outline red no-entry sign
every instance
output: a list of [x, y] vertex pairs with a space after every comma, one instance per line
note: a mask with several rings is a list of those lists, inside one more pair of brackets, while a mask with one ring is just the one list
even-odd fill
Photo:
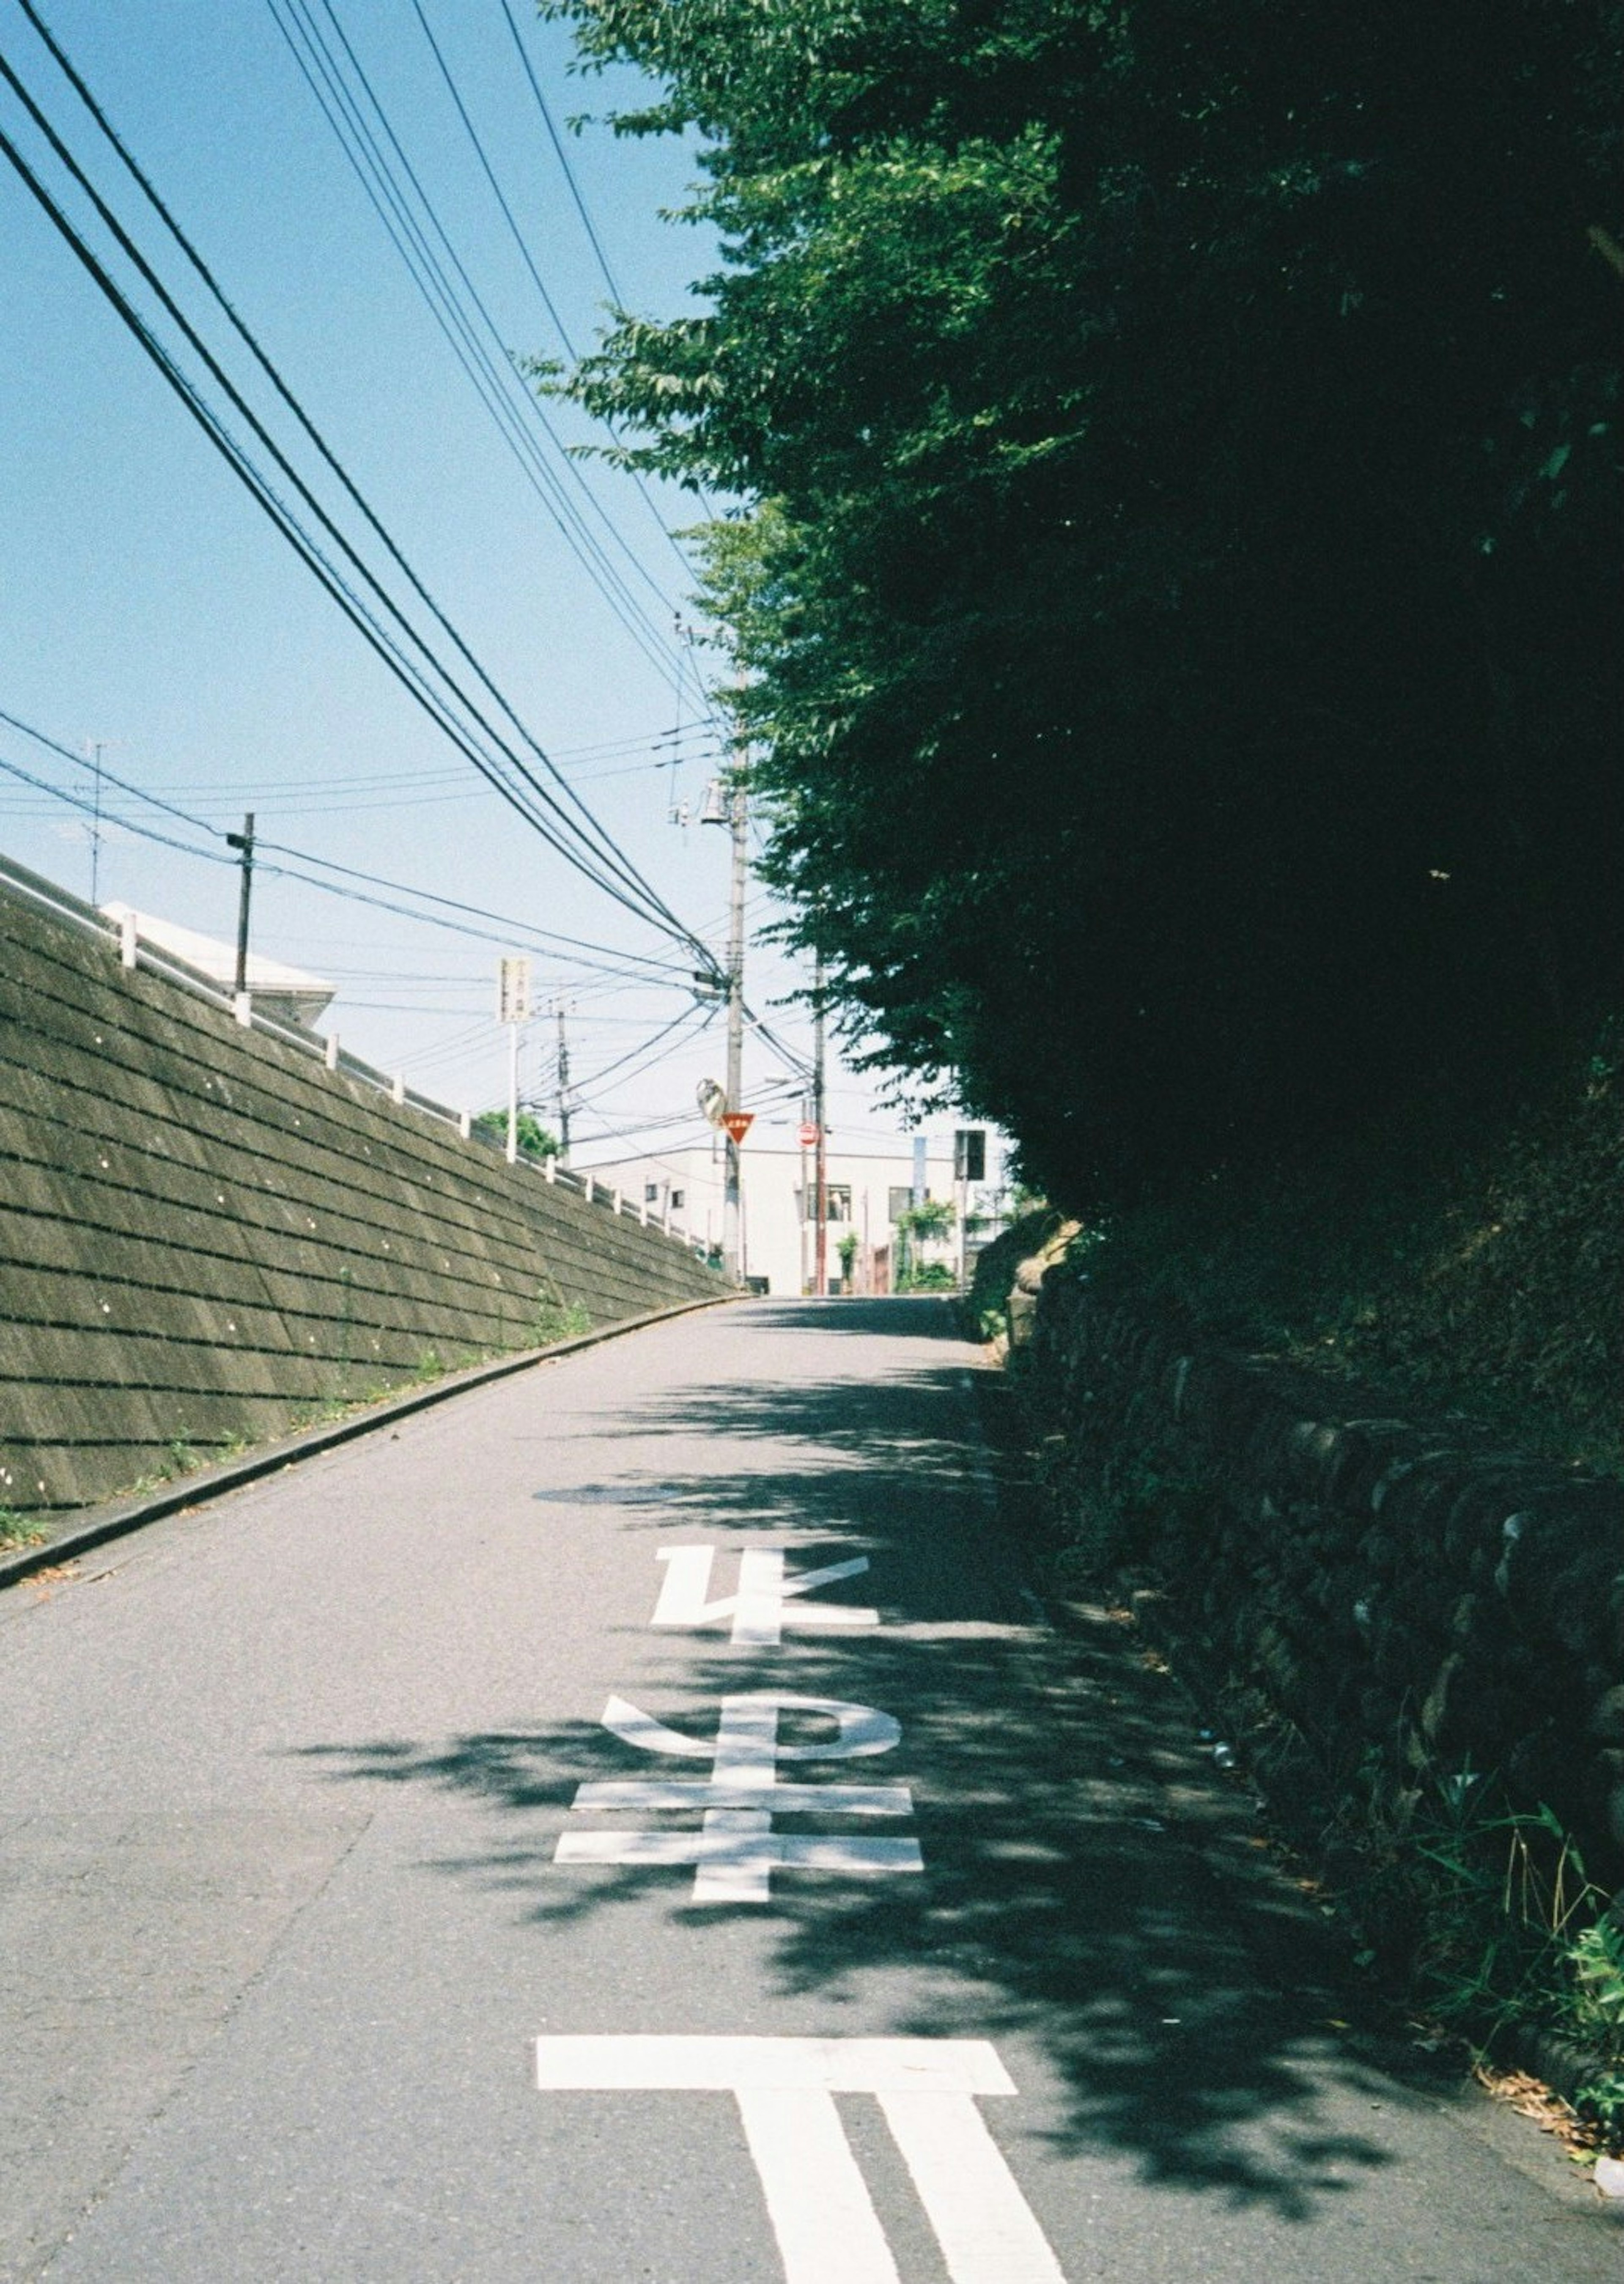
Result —
[[820, 1130], [817, 1124], [808, 1122], [801, 1124], [798, 1130], [799, 1146], [804, 1148], [814, 1148], [820, 1138]]

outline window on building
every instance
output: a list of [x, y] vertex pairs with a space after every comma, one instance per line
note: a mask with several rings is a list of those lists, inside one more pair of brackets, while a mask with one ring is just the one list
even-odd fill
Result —
[[913, 1197], [912, 1188], [908, 1185], [894, 1186], [888, 1188], [888, 1219], [893, 1226], [899, 1223], [903, 1216], [911, 1207]]
[[686, 1202], [685, 1191], [675, 1189], [670, 1194], [670, 1204], [673, 1210], [682, 1209]]
[[655, 1182], [647, 1182], [644, 1187], [644, 1200], [646, 1203], [657, 1203], [659, 1196], [659, 1185]]
[[829, 1222], [850, 1222], [851, 1216], [851, 1191], [848, 1185], [826, 1185], [827, 1217]]

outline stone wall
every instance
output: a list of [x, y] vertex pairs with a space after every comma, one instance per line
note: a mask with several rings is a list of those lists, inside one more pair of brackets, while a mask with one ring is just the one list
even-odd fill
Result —
[[122, 966], [119, 942], [63, 897], [60, 918], [0, 882], [0, 1506], [29, 1512], [84, 1504], [230, 1445], [281, 1435], [335, 1401], [378, 1394], [424, 1373], [556, 1338], [568, 1310], [601, 1325], [725, 1289], [681, 1240], [459, 1133], [456, 1126], [325, 1066], [318, 1051], [237, 1021], [231, 1008], [146, 968]]
[[1158, 1600], [1221, 1691], [1259, 1712], [1259, 1731], [1304, 1747], [1322, 1775], [1325, 1803], [1400, 1819], [1416, 1787], [1460, 1785], [1469, 1772], [1500, 1777], [1513, 1807], [1551, 1807], [1577, 1841], [1590, 1874], [1615, 1887], [1624, 1876], [1624, 1487], [1504, 1449], [1464, 1418], [1397, 1418], [1350, 1386], [1220, 1350], [1180, 1327], [1099, 1303], [1074, 1269], [1047, 1278], [1019, 1372], [1025, 1401], [1072, 1528], [1155, 1578]]

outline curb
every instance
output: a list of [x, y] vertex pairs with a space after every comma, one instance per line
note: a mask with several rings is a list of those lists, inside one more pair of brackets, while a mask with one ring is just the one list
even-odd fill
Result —
[[133, 1495], [90, 1511], [87, 1521], [47, 1540], [0, 1559], [0, 1592], [45, 1568], [67, 1560], [164, 1517], [201, 1505], [250, 1482], [484, 1385], [687, 1314], [729, 1304], [749, 1296], [730, 1292], [623, 1319], [562, 1341], [504, 1357], [449, 1374], [426, 1387], [382, 1400], [349, 1417], [295, 1434], [154, 1490]]

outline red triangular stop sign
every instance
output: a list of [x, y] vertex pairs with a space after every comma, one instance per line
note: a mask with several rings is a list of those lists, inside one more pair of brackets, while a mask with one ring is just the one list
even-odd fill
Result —
[[741, 1144], [754, 1121], [754, 1114], [740, 1111], [734, 1111], [725, 1114], [721, 1122], [734, 1145]]

